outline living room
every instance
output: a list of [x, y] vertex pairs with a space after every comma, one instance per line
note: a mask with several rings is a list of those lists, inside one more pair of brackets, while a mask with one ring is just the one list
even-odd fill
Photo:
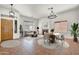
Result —
[[[78, 38], [78, 34], [79, 26], [78, 28], [79, 19], [78, 21], [79, 17], [78, 18], [79, 14], [79, 5], [77, 4], [1, 4], [0, 7], [0, 15], [1, 13], [0, 20], [1, 18], [0, 23], [0, 43], [1, 41], [0, 46], [0, 54], [3, 55], [14, 55], [12, 54], [17, 55], [78, 55], [79, 53], [78, 49], [79, 49]], [[49, 36], [52, 31], [53, 28], [53, 34], [57, 37], [58, 41], [57, 39], [54, 43], [48, 43], [50, 42], [50, 38], [45, 38], [45, 33], [46, 31], [47, 35], [46, 37]], [[75, 31], [74, 30], [75, 27], [77, 27]], [[70, 34], [72, 33], [73, 35]]]

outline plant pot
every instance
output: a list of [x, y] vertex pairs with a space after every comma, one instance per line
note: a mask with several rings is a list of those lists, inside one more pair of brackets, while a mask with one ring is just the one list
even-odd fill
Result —
[[74, 42], [78, 42], [78, 41], [77, 37], [74, 37]]

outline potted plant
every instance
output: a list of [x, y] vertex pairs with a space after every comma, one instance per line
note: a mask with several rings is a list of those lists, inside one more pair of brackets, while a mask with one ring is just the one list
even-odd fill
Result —
[[71, 35], [75, 36], [74, 37], [74, 42], [78, 42], [78, 38], [77, 37], [79, 33], [77, 32], [79, 32], [78, 29], [78, 23], [73, 23], [71, 26]]

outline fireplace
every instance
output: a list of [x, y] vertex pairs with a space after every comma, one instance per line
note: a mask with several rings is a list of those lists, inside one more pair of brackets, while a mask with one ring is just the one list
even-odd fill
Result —
[[44, 32], [48, 32], [48, 29], [42, 29], [42, 35], [44, 35]]

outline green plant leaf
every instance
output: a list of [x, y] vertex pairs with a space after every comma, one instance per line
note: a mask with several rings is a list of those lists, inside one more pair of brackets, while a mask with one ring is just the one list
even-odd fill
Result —
[[70, 32], [71, 30], [71, 35], [78, 36], [79, 36], [78, 25], [78, 23], [74, 23], [71, 25], [71, 29]]

